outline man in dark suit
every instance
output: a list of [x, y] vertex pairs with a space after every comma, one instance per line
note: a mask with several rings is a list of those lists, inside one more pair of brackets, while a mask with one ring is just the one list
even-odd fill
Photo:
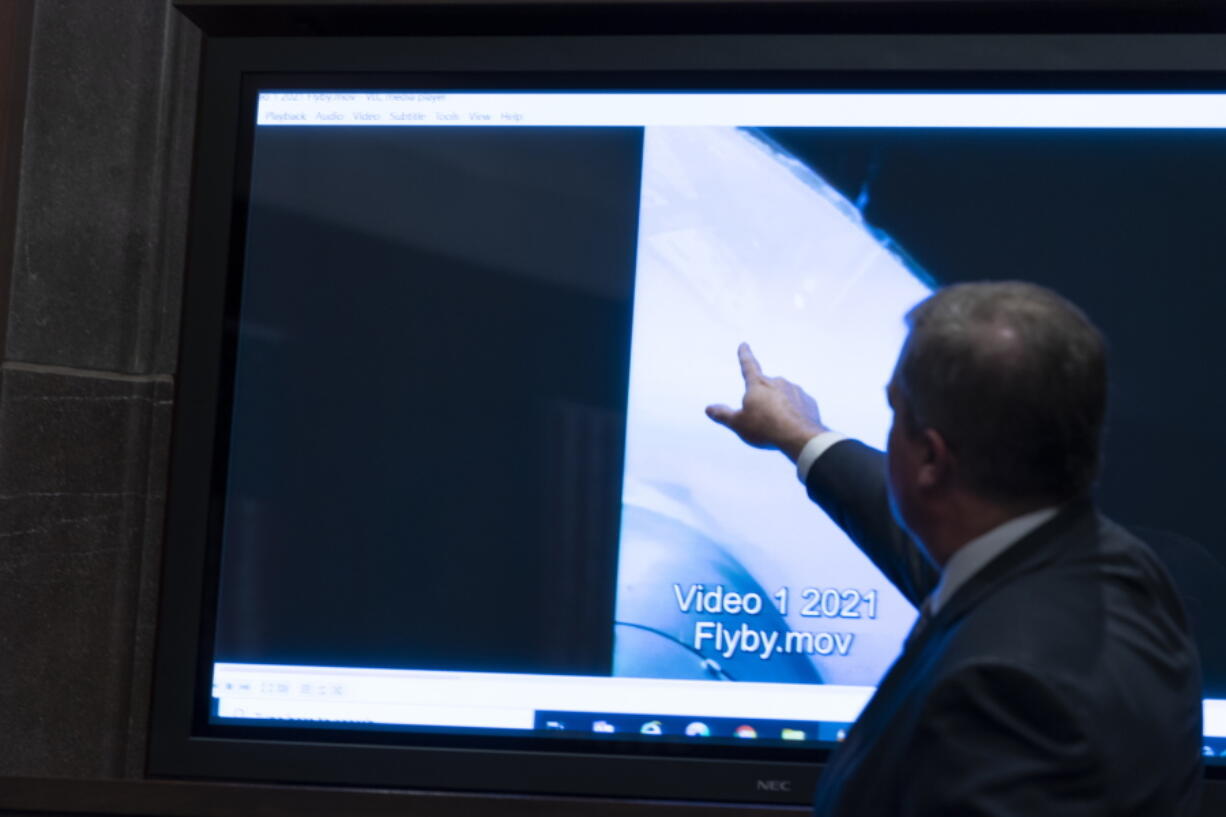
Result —
[[1056, 817], [1060, 815], [1193, 815], [1197, 810], [1200, 784], [1201, 700], [1199, 665], [1183, 610], [1164, 569], [1144, 544], [1096, 512], [1092, 499], [1108, 383], [1103, 338], [1080, 311], [1049, 290], [1021, 283], [962, 284], [939, 291], [909, 313], [910, 332], [887, 390], [894, 417], [885, 455], [826, 429], [813, 399], [787, 380], [765, 377], [747, 346], [739, 350], [746, 388], [741, 409], [712, 405], [707, 413], [752, 445], [779, 449], [795, 462], [810, 495], [922, 612], [902, 652], [827, 767], [815, 797], [818, 815], [891, 815]]

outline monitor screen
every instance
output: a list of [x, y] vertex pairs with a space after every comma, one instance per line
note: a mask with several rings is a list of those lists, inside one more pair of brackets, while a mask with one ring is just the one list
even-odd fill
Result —
[[[476, 91], [303, 86], [269, 81], [255, 95], [249, 168], [242, 175], [241, 280], [234, 303], [217, 495], [219, 560], [208, 726], [223, 735], [311, 729], [312, 739], [707, 756], [810, 758], [841, 740], [899, 651], [916, 611], [807, 495], [794, 467], [778, 453], [750, 448], [703, 415], [706, 404], [738, 402], [742, 388], [735, 349], [748, 341], [769, 375], [786, 376], [816, 396], [828, 426], [881, 448], [891, 419], [883, 392], [905, 333], [904, 314], [937, 286], [961, 280], [1020, 277], [1052, 286], [1083, 306], [1113, 344], [1112, 418], [1100, 498], [1105, 512], [1141, 532], [1180, 583], [1200, 636], [1209, 694], [1226, 698], [1226, 675], [1215, 637], [1226, 553], [1211, 501], [1225, 449], [1222, 389], [1197, 372], [1225, 297], [1226, 250], [1218, 238], [1226, 179], [1226, 95], [1208, 93]], [[1226, 699], [1205, 701], [1205, 755], [1226, 754]]]

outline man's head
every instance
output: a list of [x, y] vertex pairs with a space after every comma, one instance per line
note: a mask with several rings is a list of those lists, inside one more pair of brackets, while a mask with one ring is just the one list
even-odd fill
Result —
[[1097, 473], [1107, 387], [1105, 345], [1101, 335], [1080, 310], [1050, 290], [1024, 282], [962, 284], [942, 289], [915, 307], [906, 318], [911, 329], [888, 389], [896, 417], [890, 437], [891, 490], [900, 515], [912, 530], [943, 492], [952, 491], [1004, 508], [1022, 509], [1059, 503], [1088, 494]]

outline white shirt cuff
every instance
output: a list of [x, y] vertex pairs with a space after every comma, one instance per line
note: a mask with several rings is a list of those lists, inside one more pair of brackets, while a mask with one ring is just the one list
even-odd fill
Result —
[[813, 465], [822, 454], [833, 445], [848, 438], [846, 435], [833, 431], [825, 431], [816, 435], [808, 441], [802, 449], [796, 461], [797, 469], [797, 474], [802, 484], [807, 484], [808, 474]]

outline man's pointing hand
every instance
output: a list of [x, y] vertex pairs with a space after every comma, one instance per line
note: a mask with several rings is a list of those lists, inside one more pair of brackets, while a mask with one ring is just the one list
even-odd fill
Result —
[[822, 423], [816, 402], [796, 384], [779, 377], [766, 377], [748, 345], [743, 342], [738, 348], [738, 356], [745, 384], [745, 391], [740, 410], [726, 405], [711, 405], [706, 408], [706, 414], [713, 420], [729, 428], [748, 444], [755, 447], [779, 449], [794, 462], [808, 440], [827, 429]]

